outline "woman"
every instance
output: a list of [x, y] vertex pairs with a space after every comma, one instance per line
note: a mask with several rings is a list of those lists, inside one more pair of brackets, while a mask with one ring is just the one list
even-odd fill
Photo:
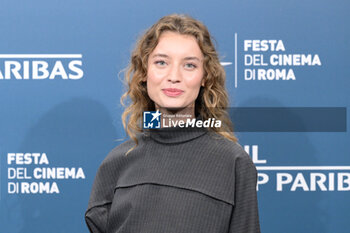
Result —
[[[195, 233], [252, 233], [260, 232], [256, 192], [257, 172], [249, 156], [238, 143], [232, 132], [231, 123], [225, 110], [228, 104], [228, 100], [224, 85], [225, 73], [220, 64], [208, 30], [202, 23], [188, 16], [174, 14], [162, 18], [147, 31], [138, 42], [131, 58], [131, 62], [125, 77], [129, 88], [122, 98], [122, 103], [128, 96], [131, 102], [122, 115], [124, 126], [131, 139], [113, 149], [104, 160], [97, 172], [85, 217], [90, 232], [130, 232], [141, 233], [145, 232], [156, 233], [174, 232]], [[144, 111], [155, 111], [151, 120], [162, 119], [159, 129], [143, 129]], [[209, 128], [201, 127], [200, 121], [214, 120], [217, 124], [209, 124]]]

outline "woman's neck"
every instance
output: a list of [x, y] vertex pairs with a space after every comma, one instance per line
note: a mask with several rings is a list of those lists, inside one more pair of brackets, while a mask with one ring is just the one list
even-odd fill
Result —
[[170, 108], [157, 108], [157, 110], [159, 110], [161, 112], [163, 121], [168, 122], [170, 121], [173, 122], [187, 121], [187, 119], [193, 119], [196, 117], [195, 114], [194, 108], [190, 107], [186, 108]]

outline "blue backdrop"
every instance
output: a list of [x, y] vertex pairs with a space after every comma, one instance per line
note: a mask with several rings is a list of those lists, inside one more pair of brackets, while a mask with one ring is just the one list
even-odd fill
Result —
[[[140, 1], [80, 1], [37, 0], [27, 1], [0, 0], [0, 171], [0, 232], [8, 233], [89, 232], [83, 220], [93, 180], [98, 166], [111, 149], [121, 143], [125, 136], [120, 117], [123, 109], [118, 100], [124, 91], [118, 73], [127, 66], [131, 51], [139, 35], [161, 17], [173, 13], [187, 13], [200, 20], [206, 25], [216, 40], [219, 54], [227, 73], [227, 87], [230, 97], [230, 107], [341, 107], [345, 110], [340, 117], [344, 124], [350, 119], [346, 109], [350, 106], [349, 90], [350, 58], [349, 1], [310, 0], [300, 1], [255, 0], [239, 1]], [[261, 228], [263, 233], [341, 233], [350, 232], [348, 225], [350, 201], [350, 153], [348, 125], [341, 130], [330, 132], [237, 132], [239, 142], [254, 159], [259, 173], [259, 201]], [[290, 117], [303, 124], [303, 117]], [[46, 172], [54, 172], [55, 177], [47, 178]], [[281, 55], [281, 60], [271, 60], [274, 55]], [[274, 123], [266, 119], [266, 125]]]

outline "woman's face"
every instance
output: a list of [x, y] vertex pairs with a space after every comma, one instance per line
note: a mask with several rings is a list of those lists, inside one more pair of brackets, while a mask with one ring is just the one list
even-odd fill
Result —
[[186, 108], [187, 107], [194, 108], [195, 101], [199, 93], [200, 88], [204, 83], [203, 74], [204, 76], [203, 63], [203, 55], [197, 42], [194, 36], [188, 35], [182, 35], [174, 32], [166, 31], [161, 34], [158, 44], [148, 58], [148, 69], [146, 78], [148, 94], [151, 100], [153, 100], [157, 109], [161, 108], [170, 109]]

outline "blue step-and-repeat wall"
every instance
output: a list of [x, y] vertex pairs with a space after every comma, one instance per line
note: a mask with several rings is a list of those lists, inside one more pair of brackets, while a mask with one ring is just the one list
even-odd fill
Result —
[[[173, 13], [186, 13], [202, 21], [208, 28], [215, 39], [222, 64], [226, 68], [230, 107], [254, 107], [257, 114], [248, 114], [250, 118], [240, 118], [245, 124], [237, 134], [240, 143], [252, 157], [259, 173], [258, 182], [258, 195], [261, 230], [265, 233], [350, 233], [350, 136], [348, 130], [350, 99], [350, 2], [345, 0], [263, 1], [252, 0], [242, 1], [202, 1], [196, 0], [168, 1], [154, 0], [118, 1], [0, 0], [0, 7], [0, 197], [0, 233], [71, 233], [88, 232], [84, 219], [93, 180], [99, 165], [110, 150], [126, 139], [121, 120], [122, 107], [118, 100], [125, 90], [121, 81], [123, 68], [127, 67], [131, 51], [139, 35], [161, 17]], [[291, 124], [276, 123], [276, 118], [263, 113], [264, 109], [271, 112], [283, 110], [279, 118]], [[259, 121], [263, 123], [257, 131], [247, 126]]]

